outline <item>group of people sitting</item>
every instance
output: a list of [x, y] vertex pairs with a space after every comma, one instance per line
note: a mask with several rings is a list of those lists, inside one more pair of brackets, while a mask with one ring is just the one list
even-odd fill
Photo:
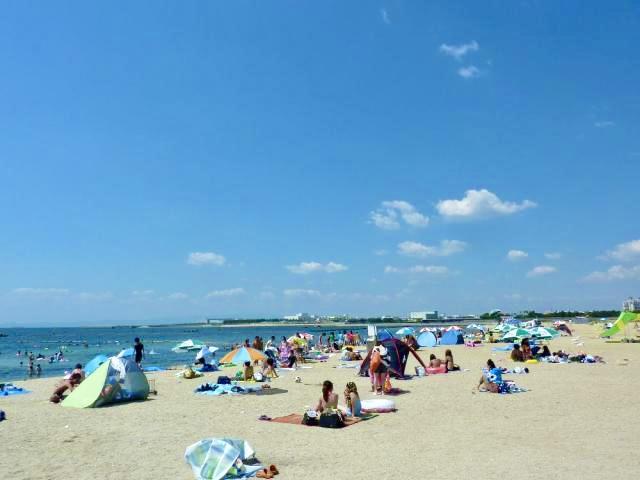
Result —
[[440, 368], [445, 365], [447, 372], [454, 371], [459, 371], [460, 367], [454, 362], [452, 352], [450, 349], [446, 349], [444, 359], [439, 359], [433, 354], [430, 355], [429, 362], [429, 367], [434, 368]]
[[362, 416], [362, 411], [361, 402], [355, 382], [348, 382], [344, 391], [344, 396], [346, 407], [338, 406], [339, 395], [333, 392], [334, 387], [332, 381], [326, 380], [322, 386], [322, 395], [319, 400], [315, 409], [316, 412], [321, 413], [330, 410], [339, 410], [344, 414], [351, 417], [358, 417]]
[[257, 370], [248, 360], [244, 363], [241, 376], [243, 381], [258, 381], [260, 382], [274, 378], [278, 378], [278, 374], [276, 370], [274, 358], [269, 357], [260, 364], [256, 364], [259, 370]]

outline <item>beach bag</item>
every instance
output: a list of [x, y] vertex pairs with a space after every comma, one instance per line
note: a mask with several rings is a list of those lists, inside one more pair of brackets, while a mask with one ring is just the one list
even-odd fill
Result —
[[303, 425], [312, 426], [317, 426], [319, 423], [317, 412], [310, 410], [305, 412], [303, 416], [302, 423]]
[[380, 352], [376, 349], [374, 349], [371, 354], [370, 367], [371, 372], [376, 373], [381, 364], [381, 357]]
[[219, 376], [216, 383], [220, 385], [226, 385], [231, 384], [231, 379], [227, 376]]
[[319, 422], [319, 426], [325, 428], [340, 428], [344, 427], [344, 421], [342, 415], [338, 410], [333, 411], [323, 412], [320, 416]]

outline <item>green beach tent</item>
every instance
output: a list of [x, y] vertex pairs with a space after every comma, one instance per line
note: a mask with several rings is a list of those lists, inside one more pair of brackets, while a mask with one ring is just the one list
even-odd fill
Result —
[[144, 400], [149, 396], [149, 386], [146, 376], [134, 361], [124, 358], [112, 357], [105, 362], [68, 395], [62, 403], [62, 406], [76, 408], [92, 408], [123, 401]]
[[624, 329], [627, 324], [633, 321], [640, 321], [640, 315], [632, 312], [622, 312], [612, 327], [604, 331], [600, 336], [603, 337], [610, 337], [618, 333]]

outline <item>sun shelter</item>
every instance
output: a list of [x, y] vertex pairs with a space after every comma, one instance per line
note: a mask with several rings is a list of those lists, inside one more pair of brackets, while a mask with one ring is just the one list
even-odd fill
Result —
[[236, 365], [241, 365], [248, 361], [252, 363], [258, 361], [262, 361], [266, 360], [266, 356], [261, 351], [248, 347], [240, 347], [230, 352], [220, 359], [219, 364], [227, 364], [232, 363]]
[[146, 376], [134, 361], [126, 358], [111, 357], [101, 365], [65, 398], [62, 403], [63, 407], [84, 408], [91, 408], [124, 401], [143, 400], [148, 397], [150, 389]]
[[414, 329], [410, 327], [403, 327], [398, 330], [397, 330], [395, 334], [401, 336], [414, 335], [415, 333]]
[[202, 349], [205, 345], [205, 343], [197, 340], [188, 339], [175, 346], [172, 350], [177, 353], [187, 351], [198, 351]]
[[440, 345], [452, 345], [463, 344], [464, 342], [463, 334], [459, 331], [455, 330], [450, 330], [445, 332], [442, 336], [440, 340]]
[[631, 322], [636, 322], [640, 321], [640, 314], [635, 313], [631, 312], [622, 312], [614, 324], [600, 335], [602, 337], [610, 337], [624, 330], [627, 324]]
[[98, 367], [110, 359], [106, 356], [101, 354], [95, 357], [86, 364], [84, 369], [87, 376], [91, 375], [94, 371], [98, 369]]
[[[398, 339], [392, 338], [392, 339], [381, 341], [381, 345], [387, 350], [387, 357], [388, 367], [391, 375], [397, 378], [401, 378], [405, 377], [405, 370], [409, 355], [413, 355], [420, 364], [426, 369], [426, 366], [416, 351]], [[371, 359], [372, 351], [369, 351], [366, 357], [361, 364], [359, 372], [360, 376], [369, 376], [369, 366]]]
[[435, 347], [437, 344], [437, 339], [433, 332], [427, 331], [421, 333], [417, 338], [417, 342], [420, 347]]
[[380, 341], [385, 341], [390, 339], [395, 338], [392, 332], [387, 329], [382, 329], [377, 332], [377, 339]]

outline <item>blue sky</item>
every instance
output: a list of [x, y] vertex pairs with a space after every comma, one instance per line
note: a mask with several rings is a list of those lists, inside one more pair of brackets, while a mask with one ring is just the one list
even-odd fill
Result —
[[636, 52], [640, 38], [640, 8], [633, 2], [450, 2], [137, 2], [133, 5], [89, 5], [84, 2], [19, 2], [5, 3], [0, 23], [0, 223], [0, 325], [122, 323], [234, 316], [270, 316], [294, 313], [406, 314], [412, 310], [434, 309], [455, 314], [492, 309], [618, 308], [625, 297], [640, 294], [640, 237], [637, 202], [640, 155], [640, 68]]

